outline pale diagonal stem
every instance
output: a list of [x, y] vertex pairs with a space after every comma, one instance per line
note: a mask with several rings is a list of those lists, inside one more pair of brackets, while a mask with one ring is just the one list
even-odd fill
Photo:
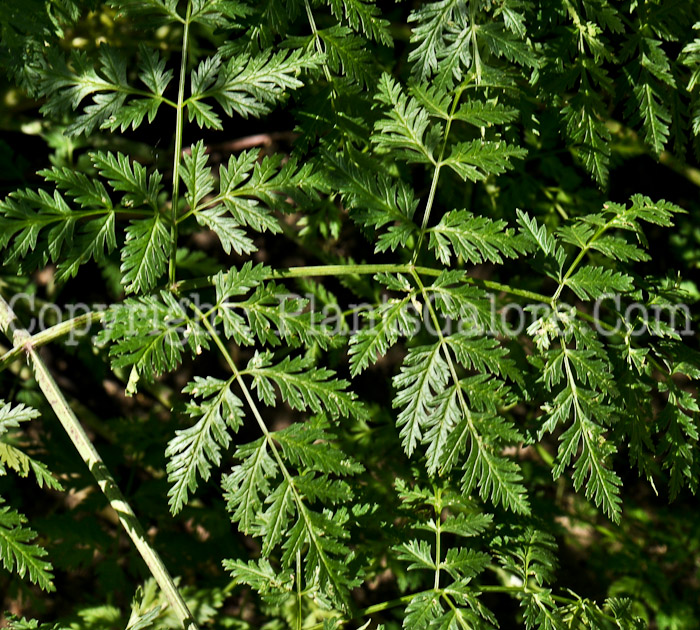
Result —
[[[92, 311], [68, 320], [60, 322], [31, 336], [31, 344], [34, 348], [39, 347], [70, 333], [75, 330], [79, 330], [83, 327], [88, 327], [94, 323], [99, 322], [104, 315], [104, 311]], [[0, 372], [4, 369], [23, 353], [23, 346], [14, 346], [0, 357]]]
[[81, 424], [33, 344], [30, 333], [18, 325], [18, 320], [8, 303], [0, 295], [0, 328], [12, 342], [14, 348], [19, 348], [26, 353], [39, 386], [82, 459], [88, 467], [110, 505], [116, 512], [120, 522], [131, 539], [185, 630], [198, 630], [192, 615], [168, 571], [157, 552], [148, 541], [144, 530], [104, 462], [85, 432]]

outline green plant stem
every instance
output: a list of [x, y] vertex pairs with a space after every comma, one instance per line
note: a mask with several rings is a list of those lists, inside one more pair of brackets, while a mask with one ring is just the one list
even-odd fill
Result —
[[[545, 590], [530, 583], [522, 586], [500, 586], [490, 585], [480, 586], [475, 589], [475, 593], [510, 593], [514, 594], [523, 593], [530, 593], [535, 594], [540, 593]], [[550, 593], [549, 597], [556, 602], [568, 606], [574, 606], [579, 605], [581, 600], [563, 596], [555, 595]], [[617, 626], [617, 620], [612, 616], [604, 613], [600, 610], [600, 615], [604, 618], [612, 622]]]
[[110, 505], [115, 510], [120, 522], [140, 554], [158, 584], [185, 630], [198, 630], [193, 617], [163, 562], [158, 554], [148, 541], [144, 530], [105, 464], [84, 430], [82, 426], [33, 344], [31, 335], [24, 329], [18, 326], [16, 316], [6, 301], [0, 296], [0, 328], [11, 339], [13, 346], [25, 352], [33, 368], [35, 378], [47, 401], [58, 418], [82, 459], [88, 467]]
[[180, 177], [179, 172], [182, 155], [184, 107], [184, 96], [189, 44], [189, 32], [191, 9], [191, 1], [188, 1], [186, 15], [184, 22], [182, 49], [176, 114], [176, 123], [173, 165], [171, 221], [171, 247], [169, 261], [169, 280], [171, 287], [176, 281], [176, 257], [177, 251], [178, 229], [179, 183]]
[[[325, 53], [318, 30], [309, 1], [310, 0], [304, 0], [305, 4], [305, 8], [310, 27], [312, 31], [315, 42], [315, 45], [318, 52], [325, 57]], [[323, 65], [324, 74], [330, 86], [332, 84], [332, 77], [326, 61], [324, 60], [322, 65]], [[333, 96], [335, 92], [333, 89]]]
[[[282, 279], [333, 276], [362, 275], [370, 275], [380, 273], [402, 273], [411, 274], [415, 271], [418, 275], [437, 277], [445, 270], [422, 266], [417, 266], [410, 263], [400, 264], [370, 264], [326, 265], [302, 266], [285, 269], [270, 269], [268, 279]], [[492, 281], [478, 279], [467, 276], [465, 271], [465, 282], [497, 291], [551, 305], [553, 301], [552, 297]], [[203, 278], [182, 281], [176, 284], [175, 292], [180, 294], [184, 292], [213, 286], [213, 276], [208, 276]]]
[[[87, 326], [100, 321], [104, 315], [104, 311], [96, 311], [84, 314], [57, 324], [30, 337], [31, 345], [36, 348], [47, 344], [69, 333], [75, 329], [80, 327]], [[0, 371], [4, 370], [10, 363], [22, 355], [24, 349], [20, 346], [13, 346], [10, 350], [0, 357]]]
[[417, 259], [425, 234], [434, 201], [441, 168], [442, 164], [439, 161], [435, 166], [429, 194], [426, 204], [417, 243], [413, 255], [412, 260], [414, 264]]
[[[302, 266], [285, 269], [270, 269], [268, 279], [286, 279], [333, 276], [366, 275], [381, 273], [405, 273], [410, 274], [414, 271], [421, 276], [437, 277], [442, 273], [441, 269], [409, 264], [371, 264], [333, 265], [322, 265]], [[59, 323], [30, 337], [33, 346], [42, 346], [70, 333], [75, 328], [85, 325], [88, 320], [98, 322], [105, 313], [101, 311], [96, 311]], [[557, 296], [563, 291], [563, 286], [558, 287], [557, 294], [553, 297], [493, 281], [474, 278], [465, 275], [465, 282], [487, 289], [554, 306]], [[181, 294], [188, 291], [211, 287], [213, 283], [213, 276], [181, 281], [175, 285], [175, 292]], [[599, 325], [610, 332], [615, 331], [613, 326], [577, 308], [577, 315], [590, 323]], [[0, 372], [21, 354], [21, 350], [13, 348], [0, 357]], [[663, 373], [669, 372], [657, 361], [649, 355], [649, 361], [654, 368]]]
[[618, 217], [616, 216], [598, 229], [582, 249], [569, 267], [558, 287], [552, 299], [553, 302], [556, 302], [560, 295], [568, 279], [574, 272], [586, 254], [590, 249], [594, 242], [604, 235]]
[[[378, 264], [325, 265], [313, 266], [303, 266], [286, 269], [271, 270], [270, 279], [282, 279], [303, 277], [326, 276], [355, 275], [364, 275], [382, 273], [409, 273], [413, 266], [408, 264], [383, 264]], [[437, 277], [442, 271], [425, 267], [419, 267], [419, 273]]]
[[430, 190], [423, 217], [417, 244], [414, 250], [412, 261], [416, 262], [426, 231], [433, 205], [439, 179], [439, 176], [443, 161], [451, 126], [458, 103], [466, 86], [463, 83], [456, 92], [452, 102], [450, 114], [446, 124], [439, 156], [435, 166]]
[[435, 521], [436, 526], [435, 537], [436, 541], [435, 562], [434, 590], [438, 590], [440, 586], [441, 556], [441, 524], [442, 526], [441, 517], [442, 506], [441, 499], [441, 491], [437, 487], [436, 492]]
[[[484, 586], [480, 586], [475, 590], [480, 593], [510, 593], [515, 594], [532, 592], [533, 593], [541, 592], [542, 589], [531, 585], [515, 586], [504, 586], [486, 585]], [[553, 601], [567, 605], [573, 604], [577, 602], [575, 599], [562, 596], [550, 595]]]
[[296, 618], [297, 626], [296, 630], [302, 630], [302, 624], [303, 620], [302, 611], [302, 600], [301, 577], [301, 554], [300, 550], [297, 550], [296, 555], [296, 579], [297, 611], [297, 616]]

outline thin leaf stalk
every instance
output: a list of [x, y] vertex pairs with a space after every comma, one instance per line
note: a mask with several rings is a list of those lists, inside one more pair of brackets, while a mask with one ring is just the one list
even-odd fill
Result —
[[441, 492], [439, 488], [436, 488], [436, 494], [437, 502], [435, 506], [435, 517], [436, 529], [435, 534], [436, 542], [435, 565], [434, 590], [438, 591], [440, 587], [441, 557], [441, 529], [442, 524], [441, 517], [442, 506], [441, 497]]
[[[321, 54], [325, 56], [325, 51], [323, 48], [320, 36], [318, 30], [309, 1], [310, 0], [305, 0], [305, 8], [310, 27], [312, 31], [317, 51]], [[328, 83], [332, 85], [332, 77], [326, 61], [324, 58], [323, 65], [324, 74]], [[333, 95], [335, 95], [335, 91], [333, 91]]]
[[297, 612], [296, 620], [297, 624], [296, 630], [302, 630], [303, 619], [302, 612], [302, 596], [301, 577], [302, 573], [301, 564], [301, 551], [297, 549], [295, 563], [296, 561], [296, 580]]
[[436, 589], [436, 593], [439, 593], [440, 595], [445, 601], [453, 612], [458, 622], [459, 626], [462, 630], [472, 630], [472, 626], [468, 625], [462, 614], [458, 608], [457, 609], [452, 600], [446, 592]]
[[560, 295], [567, 281], [575, 271], [584, 257], [588, 252], [593, 244], [608, 231], [618, 217], [620, 215], [616, 215], [606, 223], [598, 228], [598, 229], [580, 251], [569, 267], [561, 281], [552, 299], [552, 302], [556, 302]]
[[[439, 277], [445, 268], [434, 268], [407, 263], [401, 264], [367, 263], [365, 264], [331, 265], [320, 265], [302, 266], [283, 269], [273, 269], [269, 270], [268, 280], [333, 276], [364, 275], [372, 275], [380, 273], [401, 273], [410, 274], [414, 271], [422, 276]], [[464, 281], [470, 284], [551, 305], [553, 301], [552, 297], [493, 281], [479, 279], [470, 277], [465, 274]], [[213, 275], [201, 278], [181, 281], [176, 284], [176, 293], [181, 294], [185, 292], [213, 286]]]
[[187, 4], [186, 16], [184, 20], [181, 60], [176, 115], [176, 122], [173, 164], [172, 191], [171, 224], [171, 247], [169, 259], [169, 280], [171, 287], [176, 284], [176, 262], [178, 231], [178, 224], [180, 167], [182, 156], [184, 113], [184, 96], [189, 44], [189, 33], [191, 10], [191, 0]]
[[462, 83], [455, 93], [451, 107], [450, 114], [445, 126], [442, 145], [438, 159], [435, 165], [431, 186], [423, 217], [417, 244], [415, 248], [412, 260], [415, 263], [421, 247], [425, 234], [434, 202], [436, 192], [439, 179], [440, 171], [442, 166], [452, 122], [462, 94], [467, 85]]

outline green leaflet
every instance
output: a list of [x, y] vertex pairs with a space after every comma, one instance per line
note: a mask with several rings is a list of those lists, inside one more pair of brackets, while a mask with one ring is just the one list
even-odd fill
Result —
[[207, 165], [207, 158], [203, 141], [200, 140], [197, 144], [190, 147], [189, 153], [185, 153], [183, 160], [184, 164], [184, 168], [180, 174], [187, 188], [187, 193], [185, 197], [187, 203], [191, 209], [196, 210], [200, 201], [209, 194], [213, 190], [215, 185], [211, 170]]
[[372, 139], [378, 147], [392, 152], [394, 156], [412, 162], [436, 164], [436, 151], [441, 130], [438, 125], [431, 126], [428, 112], [421, 108], [417, 100], [404, 94], [399, 83], [385, 73], [379, 81], [379, 90], [375, 98], [381, 103], [388, 107], [387, 118], [380, 119], [375, 125]]
[[381, 17], [381, 9], [371, 2], [366, 0], [328, 0], [334, 15], [339, 19], [344, 18], [353, 30], [362, 32], [366, 36], [380, 41], [390, 46], [393, 42], [388, 30], [389, 25], [389, 21]]
[[0, 409], [0, 436], [4, 434], [11, 429], [17, 428], [20, 422], [25, 422], [30, 420], [39, 416], [39, 412], [36, 410], [21, 404], [13, 406], [3, 400]]
[[171, 439], [165, 452], [166, 456], [170, 458], [167, 467], [168, 479], [172, 485], [169, 492], [171, 512], [176, 513], [188, 502], [188, 492], [196, 491], [198, 475], [206, 482], [211, 474], [211, 467], [221, 465], [221, 449], [226, 449], [230, 443], [229, 429], [235, 432], [243, 424], [242, 401], [230, 391], [232, 379], [227, 382], [212, 378], [195, 377], [194, 381], [187, 386], [183, 391], [203, 400], [199, 403], [191, 402], [187, 405], [186, 412], [192, 419], [197, 419], [196, 423], [187, 429], [177, 431], [175, 437]]
[[239, 278], [258, 273], [264, 273], [261, 265], [252, 269], [247, 262], [239, 274], [232, 269], [224, 278], [220, 273], [215, 279], [217, 286], [217, 303], [215, 307], [215, 321], [223, 323], [225, 336], [231, 336], [239, 344], [252, 345], [257, 340], [262, 344], [274, 347], [285, 343], [292, 347], [316, 343], [326, 349], [331, 341], [323, 324], [321, 314], [305, 310], [307, 305], [306, 300], [288, 292], [284, 286], [269, 282], [263, 285], [253, 278], [250, 285], [256, 287], [254, 292], [245, 299], [237, 300], [230, 299], [240, 295], [241, 288], [235, 285]]
[[153, 288], [166, 269], [170, 233], [165, 220], [159, 214], [151, 218], [132, 221], [126, 229], [126, 241], [122, 254], [122, 264], [120, 268], [123, 274], [122, 281], [128, 293], [141, 293]]
[[430, 229], [430, 247], [436, 250], [437, 258], [446, 264], [450, 262], [453, 253], [471, 263], [476, 264], [486, 261], [502, 263], [504, 257], [514, 258], [525, 251], [525, 244], [513, 234], [511, 230], [504, 229], [507, 224], [503, 221], [492, 221], [484, 217], [476, 217], [466, 211], [453, 211], [445, 214], [438, 225]]
[[123, 304], [113, 306], [106, 315], [105, 327], [98, 336], [98, 344], [111, 344], [109, 352], [114, 368], [130, 368], [127, 394], [135, 393], [140, 378], [151, 381], [157, 376], [174, 370], [180, 363], [184, 349], [188, 347], [193, 355], [201, 354], [202, 350], [209, 347], [210, 340], [204, 333], [199, 322], [186, 310], [185, 305], [165, 291], [158, 296], [127, 299]]
[[606, 294], [613, 292], [623, 293], [628, 292], [632, 289], [632, 279], [627, 275], [620, 273], [616, 273], [609, 269], [603, 269], [599, 267], [585, 267], [577, 272], [566, 281], [567, 286], [569, 286], [580, 299], [596, 299]]
[[516, 158], [524, 158], [527, 151], [517, 147], [513, 147], [501, 142], [494, 142], [479, 140], [458, 143], [452, 146], [450, 154], [446, 156], [442, 163], [450, 168], [459, 175], [462, 180], [478, 181], [486, 179], [490, 176], [502, 173], [512, 168], [511, 159]]
[[285, 357], [279, 364], [273, 364], [270, 351], [260, 354], [256, 353], [248, 363], [244, 373], [253, 376], [253, 385], [262, 401], [269, 405], [275, 405], [275, 396], [273, 382], [279, 390], [282, 399], [294, 409], [304, 410], [309, 409], [315, 413], [326, 413], [333, 418], [340, 416], [366, 417], [366, 413], [361, 404], [355, 401], [355, 393], [344, 391], [350, 383], [342, 379], [334, 379], [334, 372], [323, 368], [313, 368], [311, 360], [300, 357]]
[[370, 86], [375, 78], [367, 69], [372, 67], [370, 56], [364, 46], [364, 40], [354, 35], [350, 28], [342, 26], [335, 26], [319, 31], [319, 36], [325, 45], [328, 65], [334, 73], [343, 74], [351, 78], [359, 84], [366, 87]]
[[334, 186], [340, 191], [347, 206], [352, 209], [350, 215], [354, 221], [364, 226], [378, 229], [390, 224], [386, 232], [380, 234], [377, 241], [376, 251], [394, 250], [401, 245], [405, 245], [408, 239], [418, 229], [412, 220], [418, 204], [410, 187], [401, 181], [396, 182], [386, 175], [372, 173], [367, 163], [363, 161], [361, 155], [352, 155], [353, 159], [344, 159], [341, 155], [328, 156], [330, 163], [329, 175]]
[[384, 355], [387, 351], [402, 335], [409, 335], [417, 319], [409, 312], [410, 298], [406, 298], [389, 301], [379, 307], [372, 313], [372, 317], [379, 320], [371, 327], [363, 328], [352, 336], [349, 349], [351, 373], [354, 376], [363, 370], [379, 356]]
[[247, 584], [263, 595], [273, 592], [282, 590], [291, 591], [293, 580], [291, 571], [280, 572], [273, 568], [267, 560], [263, 558], [258, 561], [249, 561], [246, 563], [240, 560], [224, 560], [223, 565], [237, 583]]
[[31, 582], [36, 584], [43, 590], [49, 592], [55, 590], [51, 564], [44, 559], [47, 554], [45, 549], [33, 543], [37, 533], [25, 526], [27, 519], [23, 515], [6, 505], [1, 505], [3, 501], [0, 497], [0, 557], [5, 570], [17, 572], [20, 577], [27, 577]]
[[[45, 559], [47, 555], [46, 549], [35, 542], [38, 534], [27, 525], [27, 518], [22, 514], [5, 503], [5, 499], [0, 496], [0, 560], [7, 571], [13, 572], [39, 586], [42, 590], [50, 592], [55, 590], [51, 563]], [[11, 433], [23, 423], [36, 418], [40, 415], [38, 411], [23, 404], [13, 405], [0, 399], [0, 475], [7, 475], [8, 469], [25, 478], [31, 470], [34, 474], [37, 484], [41, 487], [45, 486], [58, 490], [64, 489], [44, 464], [28, 456], [21, 450], [12, 444]]]
[[431, 345], [411, 349], [403, 363], [400, 373], [394, 379], [394, 385], [399, 391], [393, 403], [394, 407], [403, 407], [397, 418], [397, 426], [401, 428], [400, 434], [405, 452], [410, 458], [418, 442], [422, 441], [425, 426], [436, 421], [429, 417], [437, 413], [436, 406], [441, 412], [436, 423], [447, 423], [445, 416], [448, 412], [449, 405], [438, 405], [438, 395], [444, 391], [449, 378], [449, 368], [442, 354], [444, 346], [440, 341]]
[[44, 463], [28, 455], [15, 443], [13, 430], [19, 428], [19, 423], [28, 421], [40, 415], [38, 411], [22, 404], [13, 406], [0, 400], [0, 475], [6, 475], [8, 468], [22, 477], [27, 477], [31, 471], [39, 487], [46, 487], [62, 491], [62, 485], [53, 475]]
[[[229, 117], [234, 112], [246, 118], [250, 116], [258, 117], [269, 112], [274, 104], [281, 99], [285, 91], [300, 88], [303, 84], [296, 76], [299, 70], [316, 67], [319, 62], [316, 55], [308, 54], [301, 50], [297, 50], [290, 53], [283, 51], [273, 54], [268, 51], [254, 56], [245, 55], [234, 57], [224, 63], [220, 55], [205, 58], [191, 74], [191, 94], [186, 103], [190, 120], [194, 119], [202, 105], [201, 101], [211, 97], [216, 100]], [[219, 117], [213, 118], [208, 107], [205, 114], [200, 113], [198, 119], [200, 125], [209, 117], [214, 128], [220, 128]]]
[[258, 151], [244, 151], [238, 157], [231, 156], [227, 165], [221, 165], [219, 172], [219, 192], [212, 197], [208, 196], [216, 187], [202, 141], [190, 148], [190, 153], [185, 156], [182, 177], [187, 189], [186, 200], [189, 207], [188, 215], [193, 213], [198, 223], [212, 230], [218, 235], [225, 253], [249, 254], [257, 250], [244, 228], [248, 227], [258, 232], [268, 231], [276, 233], [281, 231], [278, 221], [272, 214], [272, 210], [289, 208], [285, 197], [296, 203], [304, 202], [316, 196], [318, 183], [313, 177], [310, 163], [298, 168], [295, 159], [283, 164], [280, 156], [267, 156], [258, 162]]

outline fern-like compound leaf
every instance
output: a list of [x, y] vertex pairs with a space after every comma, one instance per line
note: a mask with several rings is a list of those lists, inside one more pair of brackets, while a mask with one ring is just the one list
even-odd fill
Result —
[[468, 445], [469, 451], [466, 461], [463, 465], [464, 474], [461, 485], [466, 494], [478, 488], [480, 496], [484, 499], [503, 506], [515, 512], [525, 514], [529, 513], [530, 509], [526, 490], [522, 483], [522, 475], [517, 463], [495, 452], [492, 445], [500, 440], [509, 441], [516, 439], [518, 434], [505, 422], [488, 414], [482, 418], [470, 412], [460, 422], [448, 436], [442, 458], [441, 464], [444, 469], [451, 469], [461, 457]]
[[523, 149], [507, 145], [506, 143], [480, 140], [475, 140], [467, 142], [462, 142], [454, 145], [449, 155], [441, 163], [448, 166], [465, 181], [482, 181], [492, 175], [498, 175], [512, 168], [511, 160], [524, 157], [527, 152]]
[[42, 547], [33, 543], [36, 537], [36, 533], [25, 525], [27, 521], [23, 515], [6, 505], [1, 505], [4, 501], [0, 497], [0, 558], [5, 569], [16, 573], [23, 578], [27, 576], [31, 582], [38, 585], [42, 590], [49, 592], [56, 590], [53, 583], [52, 566], [45, 558], [48, 552]]
[[165, 219], [162, 215], [158, 214], [149, 219], [132, 220], [126, 230], [126, 242], [122, 252], [122, 282], [127, 293], [143, 293], [153, 288], [165, 271], [169, 253], [170, 233]]
[[271, 493], [271, 479], [275, 476], [278, 470], [278, 465], [270, 454], [268, 442], [265, 438], [260, 438], [254, 442], [238, 447], [235, 456], [240, 463], [235, 465], [230, 474], [223, 478], [222, 483], [227, 501], [227, 507], [233, 521], [240, 523], [241, 531], [248, 534], [256, 534], [259, 530], [259, 518], [264, 499]]
[[633, 286], [631, 277], [625, 274], [600, 267], [588, 266], [582, 268], [574, 274], [566, 281], [566, 285], [573, 290], [579, 298], [583, 300], [596, 299], [611, 293], [625, 293], [631, 291]]
[[126, 58], [114, 48], [106, 44], [99, 47], [96, 65], [83, 51], [73, 51], [68, 65], [59, 52], [53, 52], [48, 56], [49, 61], [41, 71], [40, 93], [50, 96], [42, 107], [42, 112], [56, 116], [72, 110], [77, 111], [85, 98], [89, 96], [92, 100], [67, 128], [66, 133], [70, 135], [88, 134], [98, 127], [109, 121], [112, 116], [115, 122], [129, 95], [136, 91], [128, 84]]
[[502, 263], [504, 257], [515, 258], [526, 251], [526, 246], [511, 229], [507, 229], [505, 221], [494, 221], [485, 217], [475, 216], [465, 210], [447, 212], [435, 227], [429, 228], [430, 240], [429, 245], [431, 249], [435, 249], [437, 257], [445, 264], [449, 264], [454, 254], [473, 264], [478, 264], [486, 261]]
[[449, 27], [460, 18], [466, 19], [466, 5], [459, 0], [439, 0], [439, 1], [427, 3], [411, 13], [408, 19], [409, 23], [418, 23], [412, 30], [411, 42], [419, 44], [409, 53], [409, 61], [415, 62], [413, 66], [415, 72], [423, 79], [427, 78], [438, 69], [438, 62], [443, 56], [445, 34]]
[[353, 30], [362, 32], [365, 36], [376, 40], [386, 45], [392, 45], [392, 40], [388, 30], [389, 21], [381, 17], [381, 10], [376, 4], [374, 0], [327, 0], [334, 15], [339, 19], [344, 18]]
[[27, 422], [41, 415], [38, 411], [21, 403], [14, 406], [0, 399], [0, 436], [4, 434], [11, 429], [17, 428], [21, 422]]
[[105, 326], [98, 336], [98, 344], [110, 343], [110, 355], [113, 367], [131, 369], [126, 393], [135, 393], [140, 378], [151, 381], [157, 376], [175, 369], [181, 362], [183, 353], [188, 347], [193, 355], [201, 354], [203, 348], [209, 348], [209, 341], [200, 324], [188, 311], [185, 303], [179, 302], [168, 291], [157, 295], [127, 299], [121, 304], [111, 307], [105, 317]]
[[244, 117], [259, 117], [269, 112], [274, 104], [282, 99], [286, 91], [300, 88], [303, 84], [298, 75], [302, 70], [316, 68], [320, 63], [317, 55], [298, 49], [289, 53], [283, 51], [272, 54], [267, 51], [254, 56], [246, 55], [238, 55], [225, 62], [221, 59], [220, 55], [204, 59], [192, 74], [192, 95], [185, 101], [191, 119], [196, 115], [192, 108], [192, 103], [209, 98], [215, 99], [229, 117], [234, 113]]
[[188, 403], [186, 411], [190, 417], [197, 420], [195, 424], [186, 429], [176, 431], [175, 437], [168, 443], [165, 454], [169, 459], [167, 467], [168, 479], [172, 485], [168, 493], [171, 512], [175, 515], [187, 503], [189, 494], [196, 491], [199, 477], [206, 481], [210, 478], [212, 467], [219, 467], [221, 460], [221, 450], [228, 448], [230, 441], [230, 431], [236, 432], [243, 422], [242, 402], [231, 390], [232, 379], [226, 382], [210, 377], [205, 378], [195, 377], [194, 381], [187, 386], [183, 391], [203, 401]]
[[271, 565], [265, 557], [258, 560], [251, 560], [247, 561], [227, 559], [223, 561], [223, 568], [230, 573], [235, 583], [248, 585], [264, 596], [270, 593], [283, 592], [292, 592], [293, 580], [293, 573], [289, 571], [281, 571]]
[[366, 328], [361, 328], [351, 337], [349, 353], [350, 357], [351, 374], [354, 376], [376, 361], [378, 357], [383, 356], [392, 345], [403, 335], [408, 335], [417, 321], [410, 311], [410, 297], [391, 300], [373, 310], [368, 316], [373, 320], [371, 325]]
[[405, 95], [399, 83], [385, 73], [379, 82], [376, 100], [387, 107], [386, 116], [375, 123], [372, 141], [380, 148], [392, 152], [395, 158], [402, 158], [410, 162], [437, 164], [435, 155], [441, 131], [439, 124], [430, 125], [430, 118], [426, 110], [421, 107], [416, 99]]
[[268, 405], [274, 405], [276, 400], [273, 384], [277, 386], [282, 399], [294, 409], [303, 410], [309, 409], [315, 413], [327, 413], [332, 419], [341, 416], [361, 418], [367, 416], [363, 406], [357, 402], [355, 393], [345, 391], [349, 383], [342, 379], [336, 379], [333, 371], [323, 368], [314, 368], [309, 358], [299, 357], [286, 357], [277, 364], [273, 364], [273, 355], [269, 352], [255, 354], [248, 363], [244, 373], [253, 376], [253, 385], [261, 399]]
[[444, 424], [448, 422], [444, 416], [451, 410], [450, 405], [440, 405], [439, 394], [444, 391], [450, 375], [448, 365], [442, 353], [444, 352], [443, 343], [439, 341], [431, 345], [411, 348], [402, 365], [400, 372], [394, 377], [394, 385], [398, 392], [392, 405], [401, 409], [397, 421], [404, 450], [410, 458], [418, 443], [422, 441], [423, 433], [427, 425]]
[[32, 420], [40, 415], [38, 411], [21, 403], [14, 406], [0, 399], [0, 475], [7, 474], [8, 468], [22, 477], [27, 477], [32, 472], [39, 487], [47, 487], [58, 490], [62, 490], [62, 485], [52, 474], [45, 464], [28, 455], [19, 447], [13, 437], [21, 422], [26, 422]]
[[333, 72], [344, 75], [364, 88], [371, 86], [375, 75], [368, 70], [372, 67], [370, 54], [365, 45], [365, 41], [361, 37], [355, 36], [350, 28], [337, 25], [332, 27], [320, 30], [318, 34], [325, 46], [328, 65]]
[[145, 167], [122, 153], [100, 152], [90, 152], [91, 161], [102, 177], [106, 179], [111, 188], [116, 192], [124, 192], [121, 203], [125, 208], [137, 208], [144, 205], [150, 206], [154, 211], [158, 210], [158, 196], [162, 190], [162, 175], [156, 170], [148, 177]]
[[388, 232], [379, 233], [376, 247], [377, 251], [393, 250], [401, 245], [405, 245], [409, 236], [418, 230], [412, 219], [419, 203], [410, 187], [403, 182], [397, 182], [391, 178], [380, 173], [374, 173], [372, 169], [374, 165], [366, 163], [361, 156], [351, 154], [357, 161], [340, 156], [328, 156], [331, 180], [341, 193], [344, 202], [351, 211], [350, 215], [352, 219], [361, 225], [377, 230], [389, 224]]

